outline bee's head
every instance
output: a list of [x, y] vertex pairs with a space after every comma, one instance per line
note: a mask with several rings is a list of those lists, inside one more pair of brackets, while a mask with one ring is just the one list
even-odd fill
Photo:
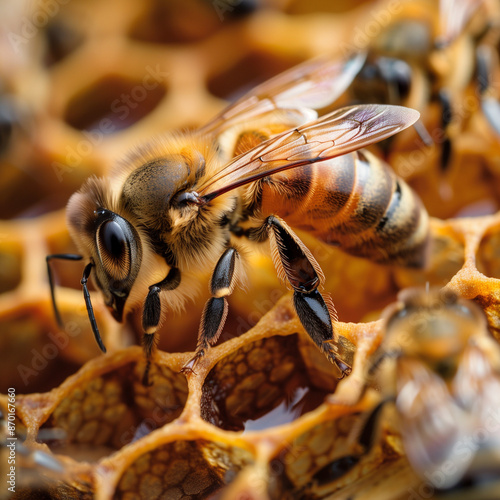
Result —
[[93, 277], [94, 281], [103, 294], [105, 302], [116, 321], [122, 321], [126, 301], [135, 282], [141, 266], [142, 256], [142, 250], [141, 239], [134, 225], [123, 216], [111, 210], [112, 200], [108, 199], [110, 191], [104, 179], [90, 178], [81, 190], [72, 196], [67, 206], [67, 215], [69, 230], [77, 246], [84, 257], [92, 263], [94, 270]]
[[377, 53], [384, 56], [400, 58], [404, 60], [425, 60], [432, 48], [432, 37], [431, 26], [425, 20], [421, 20], [403, 17], [389, 25], [380, 35], [375, 42], [375, 48]]
[[[120, 201], [127, 211], [133, 214], [148, 227], [162, 233], [168, 233], [173, 225], [185, 220], [189, 222], [195, 218], [198, 211], [196, 205], [196, 194], [193, 189], [197, 177], [203, 170], [204, 159], [199, 155], [193, 155], [203, 165], [193, 164], [192, 158], [178, 154], [168, 154], [151, 159], [147, 156], [143, 159], [143, 163], [135, 167], [125, 179], [121, 188]], [[143, 158], [139, 157], [130, 163], [133, 165]]]
[[407, 355], [414, 356], [432, 364], [444, 359], [451, 359], [461, 354], [475, 332], [485, 327], [484, 319], [478, 307], [473, 303], [460, 298], [452, 290], [432, 288], [428, 291], [418, 288], [411, 288], [402, 291], [399, 295], [399, 306], [392, 308], [387, 316], [386, 329], [388, 335], [401, 344], [401, 350]]

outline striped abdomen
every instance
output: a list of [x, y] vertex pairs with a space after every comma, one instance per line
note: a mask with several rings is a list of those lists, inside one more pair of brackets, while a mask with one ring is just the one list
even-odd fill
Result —
[[327, 243], [340, 246], [345, 252], [383, 263], [393, 263], [410, 267], [421, 267], [425, 265], [429, 235], [428, 215], [419, 198], [403, 180], [398, 178], [392, 170], [379, 159], [367, 152], [358, 151], [329, 161], [316, 163], [305, 167], [289, 170], [272, 176], [261, 184], [260, 205], [263, 214], [275, 214], [281, 217], [294, 228], [305, 230]]

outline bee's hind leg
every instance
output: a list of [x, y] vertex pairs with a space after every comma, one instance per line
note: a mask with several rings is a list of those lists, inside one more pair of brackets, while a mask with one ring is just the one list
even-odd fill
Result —
[[179, 268], [172, 267], [167, 275], [162, 281], [150, 286], [149, 291], [144, 303], [142, 323], [144, 333], [142, 343], [146, 359], [146, 367], [143, 376], [142, 382], [145, 386], [149, 385], [149, 374], [152, 354], [155, 348], [156, 333], [161, 317], [161, 303], [159, 295], [161, 291], [172, 290], [179, 286], [181, 279]]
[[277, 216], [272, 215], [266, 218], [262, 227], [255, 229], [253, 233], [249, 233], [249, 238], [262, 241], [265, 237], [265, 231], [270, 240], [272, 257], [280, 279], [288, 281], [294, 290], [293, 301], [298, 316], [304, 328], [314, 342], [327, 357], [332, 362], [340, 369], [343, 377], [351, 372], [351, 367], [337, 357], [335, 350], [333, 326], [331, 318], [336, 316], [332, 301], [326, 301], [317, 288], [322, 284], [324, 277], [320, 267], [308, 249], [286, 223]]
[[218, 261], [213, 272], [210, 284], [210, 292], [212, 296], [206, 303], [203, 311], [198, 336], [198, 341], [195, 354], [182, 368], [182, 372], [193, 372], [195, 367], [199, 360], [203, 357], [210, 346], [216, 343], [222, 331], [226, 320], [228, 309], [228, 305], [226, 297], [232, 293], [237, 279], [237, 274], [236, 270], [239, 257], [238, 251], [234, 248], [230, 246], [223, 254]]

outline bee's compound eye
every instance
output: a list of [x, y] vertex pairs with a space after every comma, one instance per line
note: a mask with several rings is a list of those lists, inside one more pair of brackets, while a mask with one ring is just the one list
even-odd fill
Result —
[[118, 260], [124, 253], [126, 241], [123, 231], [118, 223], [114, 221], [108, 221], [103, 224], [100, 232], [101, 234], [101, 242], [106, 252], [113, 258]]
[[98, 232], [98, 239], [99, 253], [101, 257], [101, 261], [108, 272], [118, 279], [124, 278], [129, 273], [130, 267], [130, 260], [128, 240], [120, 224], [115, 220], [108, 220], [101, 225]]

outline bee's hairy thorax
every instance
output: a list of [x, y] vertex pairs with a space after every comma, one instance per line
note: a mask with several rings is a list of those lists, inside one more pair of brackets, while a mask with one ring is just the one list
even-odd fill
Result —
[[178, 218], [172, 217], [175, 221], [170, 227], [169, 231], [159, 235], [162, 245], [170, 250], [174, 264], [182, 269], [212, 270], [215, 263], [229, 245], [232, 225], [238, 220], [240, 211], [238, 199], [233, 195], [229, 195], [223, 204], [216, 203], [203, 207], [191, 208], [192, 212], [186, 217], [179, 216]]
[[230, 241], [230, 227], [238, 219], [239, 205], [236, 195], [230, 194], [202, 207], [188, 205], [182, 206], [175, 204], [175, 196], [179, 191], [196, 189], [196, 185], [189, 186], [189, 182], [183, 177], [181, 182], [171, 175], [172, 169], [152, 162], [132, 173], [124, 183], [121, 195], [121, 203], [134, 217], [157, 254], [162, 255], [170, 266], [178, 267], [182, 270], [201, 270], [213, 267], [214, 262], [224, 251]]

